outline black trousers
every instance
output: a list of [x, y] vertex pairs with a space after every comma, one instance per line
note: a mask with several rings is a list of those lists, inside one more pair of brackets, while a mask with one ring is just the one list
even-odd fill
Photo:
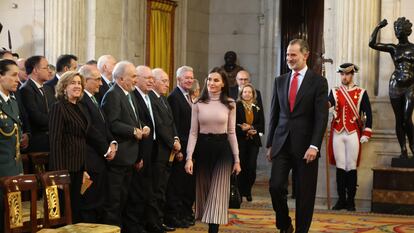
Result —
[[318, 170], [318, 158], [308, 164], [303, 158], [304, 155], [294, 155], [292, 152], [293, 143], [291, 143], [288, 137], [282, 149], [272, 160], [271, 177], [269, 183], [269, 189], [274, 210], [276, 213], [276, 227], [283, 230], [288, 228], [291, 224], [291, 220], [287, 203], [288, 183], [288, 176], [291, 169], [295, 169], [296, 171], [295, 175], [296, 205], [296, 225], [296, 233], [307, 233], [310, 227], [312, 219], [314, 207]]
[[108, 187], [107, 178], [108, 180], [106, 168], [104, 168], [98, 172], [92, 172], [88, 171], [90, 178], [93, 182], [92, 184], [81, 197], [81, 205], [80, 213], [82, 222], [93, 223], [99, 223], [103, 222], [103, 208], [105, 200], [105, 195], [103, 195], [108, 189]]
[[[171, 168], [171, 172], [167, 187], [166, 203], [165, 214], [166, 218], [173, 217], [177, 217], [179, 218], [191, 216], [193, 215], [193, 206], [195, 198], [195, 176], [187, 174], [184, 170], [186, 153], [183, 153], [184, 157], [183, 161], [174, 161]], [[182, 141], [182, 147], [184, 151], [187, 146], [186, 143]]]
[[71, 204], [72, 214], [72, 220], [73, 224], [81, 222], [80, 205], [81, 207], [81, 196], [80, 192], [82, 183], [83, 175], [83, 171], [79, 171], [75, 172], [70, 172], [70, 180], [71, 178], [70, 191]]
[[153, 162], [152, 167], [152, 175], [153, 193], [156, 203], [156, 207], [157, 215], [161, 224], [164, 217], [164, 211], [166, 204], [166, 192], [168, 183], [170, 176], [171, 171], [171, 167], [168, 161], [169, 157], [169, 153], [168, 150], [163, 150], [160, 148], [157, 155], [156, 161]]
[[118, 226], [122, 227], [122, 214], [124, 210], [128, 195], [128, 190], [130, 183], [133, 168], [130, 166], [124, 166], [108, 165], [108, 189], [106, 193], [106, 201], [104, 205], [104, 223]]
[[239, 140], [239, 155], [240, 159], [241, 171], [238, 177], [238, 183], [240, 194], [243, 196], [251, 196], [251, 191], [256, 179], [257, 157], [258, 157], [259, 147], [251, 140]]
[[132, 180], [130, 184], [128, 196], [127, 205], [123, 217], [125, 225], [123, 232], [137, 232], [139, 228], [145, 228], [146, 225], [159, 225], [159, 220], [156, 199], [155, 200], [154, 192], [152, 170], [153, 167], [152, 160], [157, 153], [157, 143], [153, 142], [152, 147], [151, 154], [146, 161], [144, 158], [144, 167], [139, 171], [133, 171]]

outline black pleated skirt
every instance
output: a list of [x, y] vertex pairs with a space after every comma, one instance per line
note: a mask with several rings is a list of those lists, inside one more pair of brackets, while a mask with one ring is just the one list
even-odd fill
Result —
[[194, 162], [196, 178], [196, 207], [195, 215], [196, 219], [206, 223], [223, 224], [228, 224], [228, 210], [230, 190], [230, 178], [232, 170], [233, 158], [230, 145], [227, 138], [227, 134], [199, 134], [193, 157], [195, 161]]

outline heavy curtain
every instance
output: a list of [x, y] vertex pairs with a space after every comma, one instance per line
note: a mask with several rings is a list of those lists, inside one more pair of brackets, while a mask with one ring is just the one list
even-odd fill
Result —
[[175, 1], [165, 0], [147, 0], [147, 7], [148, 14], [147, 23], [147, 39], [146, 46], [147, 50], [146, 57], [146, 64], [152, 68], [160, 67], [173, 78], [174, 66], [174, 13], [177, 5]]

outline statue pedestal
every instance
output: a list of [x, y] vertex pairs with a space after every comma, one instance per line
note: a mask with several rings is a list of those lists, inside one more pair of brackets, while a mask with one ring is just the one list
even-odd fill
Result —
[[397, 157], [399, 158], [392, 158], [391, 165], [391, 167], [411, 168], [414, 168], [414, 159], [413, 157], [409, 158], [401, 158]]
[[397, 214], [414, 215], [414, 168], [377, 167], [372, 169], [373, 171], [373, 184], [371, 210], [373, 212], [380, 213]]

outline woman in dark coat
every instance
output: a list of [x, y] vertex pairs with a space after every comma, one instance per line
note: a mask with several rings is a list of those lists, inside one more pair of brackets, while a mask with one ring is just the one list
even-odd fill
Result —
[[[57, 84], [56, 89], [56, 97], [58, 101], [52, 106], [49, 115], [50, 148], [49, 165], [51, 170], [68, 170], [71, 178], [71, 196], [72, 218], [74, 223], [81, 221], [80, 216], [80, 191], [83, 183], [90, 178], [86, 170], [85, 163], [85, 159], [87, 148], [86, 143], [87, 135], [90, 130], [90, 118], [87, 111], [79, 102], [83, 95], [85, 80], [83, 76], [76, 72], [72, 71], [68, 71], [62, 75]], [[103, 155], [107, 151], [102, 151]], [[112, 151], [109, 153], [116, 153]]]
[[259, 149], [262, 145], [260, 135], [264, 134], [264, 127], [263, 110], [256, 105], [256, 92], [254, 87], [250, 84], [245, 84], [240, 92], [236, 107], [236, 130], [239, 149], [239, 153], [241, 169], [242, 170], [238, 177], [239, 190], [242, 197], [245, 196], [248, 201], [252, 201], [252, 196], [251, 191], [256, 178], [257, 157], [258, 155]]

